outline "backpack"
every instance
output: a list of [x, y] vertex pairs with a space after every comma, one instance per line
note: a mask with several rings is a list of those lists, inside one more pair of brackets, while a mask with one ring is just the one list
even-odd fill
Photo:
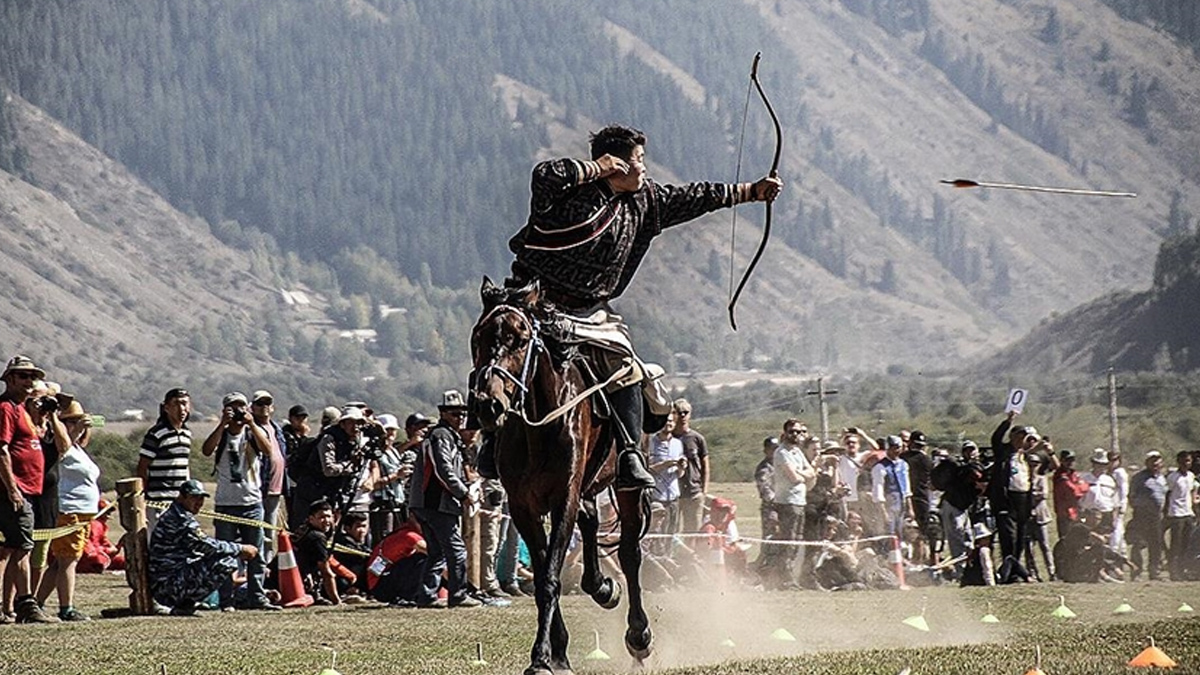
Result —
[[930, 474], [930, 481], [934, 490], [944, 492], [951, 489], [954, 483], [958, 473], [959, 465], [955, 460], [949, 459], [943, 459], [934, 466]]

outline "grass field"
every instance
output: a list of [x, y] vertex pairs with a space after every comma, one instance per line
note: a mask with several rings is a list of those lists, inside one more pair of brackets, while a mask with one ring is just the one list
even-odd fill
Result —
[[[851, 593], [722, 591], [711, 587], [646, 596], [656, 638], [652, 668], [696, 675], [826, 673], [832, 675], [913, 673], [1024, 673], [1034, 665], [1034, 646], [1043, 648], [1042, 668], [1048, 675], [1129, 673], [1126, 662], [1144, 647], [1148, 636], [1180, 664], [1175, 673], [1200, 673], [1200, 620], [1176, 610], [1183, 601], [1200, 608], [1200, 583], [1155, 583], [1112, 585], [1031, 584], [990, 589], [929, 588]], [[276, 612], [203, 613], [199, 618], [141, 617], [45, 626], [0, 626], [0, 673], [50, 675], [85, 673], [157, 675], [164, 666], [167, 673], [315, 674], [331, 662], [327, 646], [338, 651], [337, 669], [343, 675], [520, 673], [526, 665], [535, 619], [534, 603], [526, 597], [509, 607], [460, 610], [417, 610], [363, 606]], [[570, 651], [577, 673], [625, 672], [631, 667], [623, 648], [624, 606], [607, 613], [582, 596], [567, 596], [562, 605], [573, 638]], [[124, 607], [127, 590], [121, 575], [81, 576], [80, 605], [95, 616], [102, 607]], [[1066, 621], [1051, 616], [1061, 594], [1078, 617]], [[585, 661], [583, 657], [595, 647], [594, 633], [611, 661]], [[923, 611], [930, 632], [919, 631], [901, 622]], [[1135, 612], [1114, 616], [1113, 609], [1127, 599]], [[797, 639], [789, 643], [771, 637], [781, 627]], [[477, 643], [482, 643], [486, 665], [474, 664]], [[1001, 623], [979, 622], [990, 609]], [[755, 509], [743, 507], [748, 532]], [[725, 494], [743, 491], [730, 485]]]

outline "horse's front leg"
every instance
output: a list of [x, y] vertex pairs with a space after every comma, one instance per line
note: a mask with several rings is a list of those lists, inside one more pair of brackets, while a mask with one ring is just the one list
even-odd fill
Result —
[[525, 675], [552, 675], [550, 656], [551, 652], [550, 641], [551, 610], [547, 590], [549, 575], [547, 571], [548, 547], [547, 536], [539, 516], [518, 500], [510, 501], [510, 513], [514, 523], [528, 546], [534, 577], [534, 596], [538, 611], [538, 625], [530, 656], [530, 665], [525, 671]]
[[597, 536], [599, 524], [594, 498], [585, 498], [579, 511], [577, 520], [580, 530], [584, 570], [581, 581], [581, 589], [606, 610], [616, 608], [621, 596], [621, 588], [619, 582], [600, 573]]
[[[560, 605], [561, 589], [561, 574], [566, 554], [576, 523], [579, 501], [575, 494], [567, 499], [562, 509], [552, 512], [546, 563], [548, 576], [546, 604], [549, 610], [547, 618], [550, 622], [550, 662], [555, 674], [572, 673], [568, 655], [569, 636], [562, 614]], [[542, 604], [539, 597], [539, 611]]]
[[640, 570], [642, 559], [640, 540], [646, 515], [643, 509], [646, 504], [641, 491], [617, 492], [621, 526], [621, 535], [618, 554], [628, 589], [629, 603], [625, 641], [627, 650], [640, 667], [652, 650], [652, 635], [642, 602], [642, 591], [640, 583]]

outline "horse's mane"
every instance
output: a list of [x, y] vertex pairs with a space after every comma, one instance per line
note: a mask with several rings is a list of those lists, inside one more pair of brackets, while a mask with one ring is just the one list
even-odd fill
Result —
[[533, 284], [524, 284], [517, 287], [510, 278], [503, 286], [493, 286], [482, 289], [481, 294], [485, 309], [504, 304], [519, 308], [539, 323], [539, 334], [554, 362], [560, 365], [577, 356], [577, 348], [567, 339], [569, 330], [555, 304], [538, 294], [537, 299], [531, 303], [528, 298], [534, 288]]

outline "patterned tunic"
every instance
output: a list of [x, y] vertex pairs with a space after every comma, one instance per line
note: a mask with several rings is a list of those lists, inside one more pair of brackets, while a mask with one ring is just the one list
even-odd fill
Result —
[[199, 602], [212, 593], [238, 566], [239, 544], [218, 540], [204, 535], [194, 515], [178, 502], [173, 503], [160, 517], [150, 540], [149, 565], [152, 595], [159, 603], [169, 606]]
[[516, 256], [511, 270], [518, 283], [539, 278], [553, 300], [568, 309], [582, 309], [620, 296], [632, 279], [653, 238], [669, 227], [687, 222], [709, 212], [751, 200], [750, 184], [730, 184], [698, 182], [678, 186], [660, 185], [648, 179], [636, 193], [614, 193], [606, 180], [599, 180], [600, 168], [596, 162], [567, 159], [550, 160], [537, 165], [533, 172], [530, 216], [527, 224], [508, 244]]

